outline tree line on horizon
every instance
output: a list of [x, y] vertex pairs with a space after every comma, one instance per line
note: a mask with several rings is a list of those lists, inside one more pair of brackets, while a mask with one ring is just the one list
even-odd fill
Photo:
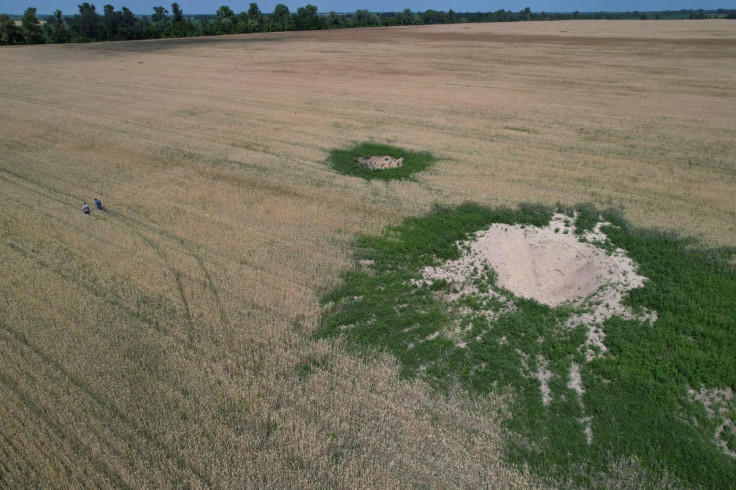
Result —
[[516, 13], [502, 9], [494, 12], [464, 12], [427, 10], [423, 12], [412, 12], [409, 8], [399, 12], [374, 13], [364, 9], [351, 13], [339, 13], [332, 11], [326, 14], [319, 13], [316, 6], [308, 4], [292, 13], [284, 3], [277, 4], [272, 13], [262, 13], [256, 2], [250, 3], [249, 10], [236, 14], [229, 6], [223, 5], [213, 14], [199, 14], [186, 17], [178, 3], [172, 3], [170, 11], [162, 6], [154, 6], [151, 16], [137, 16], [125, 6], [118, 10], [109, 4], [104, 5], [102, 14], [98, 13], [94, 4], [84, 2], [78, 6], [78, 13], [67, 17], [58, 9], [42, 22], [38, 18], [36, 7], [28, 7], [20, 18], [20, 27], [10, 15], [0, 13], [0, 45], [76, 43], [102, 41], [116, 41], [284, 31], [410, 25], [584, 19], [691, 19], [714, 17], [736, 18], [736, 9], [659, 11], [655, 12], [574, 12], [568, 13], [532, 12], [529, 7]]

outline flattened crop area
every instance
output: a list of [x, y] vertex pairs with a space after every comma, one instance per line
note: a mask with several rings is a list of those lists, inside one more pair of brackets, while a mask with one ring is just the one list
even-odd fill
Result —
[[[586, 201], [601, 209], [614, 206], [632, 225], [675, 231], [714, 246], [736, 244], [736, 86], [736, 24], [722, 21], [658, 22], [577, 22], [436, 26], [232, 36], [214, 38], [0, 48], [0, 207], [0, 486], [91, 486], [338, 487], [462, 486], [523, 487], [546, 483], [515, 465], [536, 450], [516, 438], [535, 434], [518, 429], [508, 411], [519, 394], [490, 390], [480, 398], [452, 385], [440, 393], [422, 376], [406, 379], [407, 365], [392, 355], [358, 356], [343, 337], [314, 338], [324, 311], [319, 299], [343, 285], [343, 273], [354, 269], [354, 243], [360, 235], [376, 236], [410, 217], [428, 216], [436, 205], [453, 206], [469, 201], [492, 207], [529, 202], [565, 207]], [[409, 179], [385, 180], [340, 174], [325, 163], [331, 150], [372, 142], [434, 157], [433, 164]], [[530, 346], [528, 395], [540, 397], [539, 380], [549, 379], [553, 405], [569, 390], [566, 407], [583, 418], [574, 381], [580, 373], [585, 396], [606, 388], [586, 381], [585, 358], [568, 365], [541, 364]], [[703, 410], [678, 414], [697, 421], [710, 438], [719, 437], [714, 455], [734, 450], [728, 435], [729, 387], [708, 380], [685, 391]], [[615, 457], [605, 465], [614, 484], [632, 472], [649, 482], [639, 462]], [[607, 349], [637, 349], [645, 343], [606, 331]], [[100, 196], [108, 211], [83, 215], [80, 205]], [[616, 432], [592, 418], [593, 445]], [[694, 345], [728, 345], [692, 330]], [[586, 333], [571, 329], [569, 347], [586, 343]], [[584, 426], [574, 420], [569, 427], [586, 446]], [[664, 350], [662, 359], [677, 358], [677, 351]], [[433, 344], [417, 344], [415, 354]]]

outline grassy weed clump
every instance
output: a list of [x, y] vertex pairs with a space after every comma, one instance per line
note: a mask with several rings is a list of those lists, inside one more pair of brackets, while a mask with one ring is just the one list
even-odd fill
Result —
[[596, 209], [589, 205], [585, 205], [578, 208], [577, 211], [578, 215], [575, 221], [575, 233], [578, 235], [582, 235], [587, 231], [591, 231], [600, 220], [600, 214]]
[[[476, 396], [511, 388], [518, 394], [506, 427], [521, 437], [508, 446], [508, 458], [575, 485], [594, 486], [617, 479], [614, 469], [631, 460], [641, 466], [641, 481], [680, 481], [688, 486], [725, 487], [731, 484], [736, 462], [721, 449], [734, 444], [725, 433], [721, 442], [713, 439], [718, 427], [736, 414], [734, 402], [714, 414], [691, 396], [692, 390], [736, 388], [736, 276], [733, 267], [721, 260], [725, 252], [701, 254], [678, 238], [634, 230], [618, 216], [586, 210], [577, 219], [588, 230], [602, 219], [613, 224], [602, 227], [614, 246], [623, 248], [639, 266], [639, 274], [649, 278], [644, 287], [630, 291], [626, 302], [635, 311], [657, 311], [658, 319], [653, 324], [614, 316], [603, 323], [606, 349], [590, 362], [583, 353], [588, 327], [567, 328], [563, 324], [577, 309], [567, 306], [555, 308], [514, 296], [514, 310], [502, 310], [498, 304], [466, 295], [452, 301], [442, 294], [454, 292], [451, 282], [422, 283], [422, 268], [458, 258], [463, 253], [458, 243], [494, 223], [547, 225], [552, 212], [536, 207], [516, 211], [464, 205], [456, 209], [439, 209], [427, 217], [413, 218], [377, 237], [361, 238], [356, 260], [370, 259], [372, 266], [346, 273], [343, 287], [326, 298], [331, 312], [324, 318], [322, 335], [347, 334], [359, 346], [391, 352], [401, 362], [405, 376], [422, 376], [442, 392], [457, 382]], [[491, 272], [478, 271], [476, 285], [496, 289]], [[550, 371], [546, 404], [541, 392], [538, 372]], [[583, 391], [572, 384], [573, 372], [579, 371]]]
[[[434, 162], [434, 157], [428, 153], [418, 153], [387, 145], [372, 143], [364, 143], [350, 149], [344, 150], [333, 150], [330, 155], [329, 161], [334, 169], [343, 174], [360, 177], [369, 180], [373, 179], [386, 180], [398, 180], [410, 178], [412, 174], [424, 170]], [[377, 169], [366, 168], [358, 164], [358, 158], [369, 158], [375, 156], [389, 156], [397, 159], [403, 158], [403, 165], [395, 168]]]

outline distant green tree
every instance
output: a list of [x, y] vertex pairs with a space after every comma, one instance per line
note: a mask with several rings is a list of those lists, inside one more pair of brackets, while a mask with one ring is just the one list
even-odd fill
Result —
[[178, 3], [175, 2], [171, 4], [172, 9], [173, 21], [175, 22], [179, 22], [183, 21], [183, 12]]
[[406, 20], [406, 25], [414, 25], [416, 22], [416, 15], [409, 8], [405, 8], [403, 11], [404, 16]]
[[251, 2], [249, 6], [248, 15], [248, 16], [256, 18], [262, 17], [262, 13], [257, 3], [253, 2]]
[[290, 12], [288, 6], [282, 3], [280, 3], [275, 6], [274, 11], [272, 15], [272, 29], [278, 31], [285, 31], [290, 29], [292, 25], [292, 20]]
[[416, 19], [415, 15], [410, 9], [406, 8], [401, 12], [397, 12], [394, 17], [393, 25], [411, 25], [415, 23]]
[[99, 31], [100, 17], [96, 12], [96, 7], [87, 2], [78, 5], [79, 14], [75, 20], [75, 26], [77, 31], [80, 36], [89, 40], [97, 40]]
[[381, 25], [379, 17], [375, 14], [365, 9], [360, 9], [362, 10], [357, 10], [354, 16], [354, 24], [356, 27], [377, 26]]
[[248, 9], [246, 19], [246, 32], [259, 32], [263, 30], [264, 24], [264, 19], [262, 13], [256, 2], [251, 2]]
[[103, 5], [103, 19], [102, 23], [105, 39], [110, 40], [115, 40], [117, 39], [121, 16], [120, 12], [116, 12], [113, 6], [109, 4]]
[[228, 6], [227, 5], [223, 5], [217, 10], [216, 14], [219, 19], [223, 19], [232, 17], [235, 15], [233, 10]]
[[338, 13], [334, 11], [330, 11], [325, 22], [325, 27], [329, 29], [338, 28], [344, 26], [343, 19]]
[[30, 7], [25, 10], [21, 23], [21, 29], [22, 37], [26, 45], [27, 44], [40, 44], [45, 43], [45, 38], [39, 21], [36, 16], [37, 8]]
[[0, 45], [14, 45], [23, 43], [23, 38], [20, 29], [16, 26], [14, 21], [6, 14], [0, 14]]
[[422, 13], [422, 20], [424, 24], [442, 24], [446, 22], [446, 17], [444, 11], [437, 11], [430, 9]]
[[169, 11], [162, 6], [153, 6], [154, 13], [151, 17], [152, 31], [152, 37], [157, 38], [162, 37], [170, 24], [170, 20], [168, 16]]
[[126, 7], [122, 7], [120, 13], [120, 23], [118, 29], [118, 39], [123, 40], [141, 39], [138, 36], [139, 28], [137, 20], [134, 14]]
[[229, 6], [223, 5], [216, 11], [217, 19], [215, 24], [216, 34], [231, 34], [236, 32], [237, 19], [233, 10]]
[[169, 23], [165, 32], [165, 37], [186, 37], [195, 35], [197, 30], [191, 20], [184, 18], [183, 11], [177, 2], [171, 3], [173, 20]]
[[134, 33], [135, 39], [149, 39], [156, 38], [159, 33], [157, 32], [157, 28], [152, 21], [151, 18], [143, 16], [144, 17], [137, 18], [135, 24]]
[[204, 18], [199, 22], [198, 29], [200, 34], [204, 36], [216, 35], [215, 28], [215, 24], [211, 22], [208, 18]]
[[61, 10], [57, 9], [54, 12], [53, 22], [49, 23], [49, 39], [51, 43], [68, 43], [70, 40], [70, 35], [66, 27], [62, 12]]
[[321, 22], [317, 14], [317, 7], [313, 5], [309, 4], [304, 7], [299, 7], [294, 19], [295, 23], [295, 28], [298, 30], [313, 30], [321, 28]]

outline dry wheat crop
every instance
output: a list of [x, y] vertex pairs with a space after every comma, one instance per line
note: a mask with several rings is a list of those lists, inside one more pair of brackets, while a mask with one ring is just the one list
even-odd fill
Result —
[[[420, 380], [405, 381], [388, 355], [359, 359], [339, 341], [312, 340], [320, 312], [319, 299], [351, 264], [351, 244], [360, 233], [373, 233], [441, 203], [515, 204], [522, 201], [619, 207], [633, 224], [675, 230], [714, 245], [736, 244], [736, 22], [716, 21], [576, 22], [435, 26], [0, 49], [0, 463], [0, 486], [386, 487], [407, 486], [534, 486], [541, 482], [502, 462], [504, 399], [472, 400], [458, 391], [447, 398], [434, 393]], [[335, 173], [324, 163], [330, 150], [370, 140], [434, 154], [438, 162], [413, 182], [368, 181]], [[82, 215], [81, 204], [100, 196], [108, 211]]]

